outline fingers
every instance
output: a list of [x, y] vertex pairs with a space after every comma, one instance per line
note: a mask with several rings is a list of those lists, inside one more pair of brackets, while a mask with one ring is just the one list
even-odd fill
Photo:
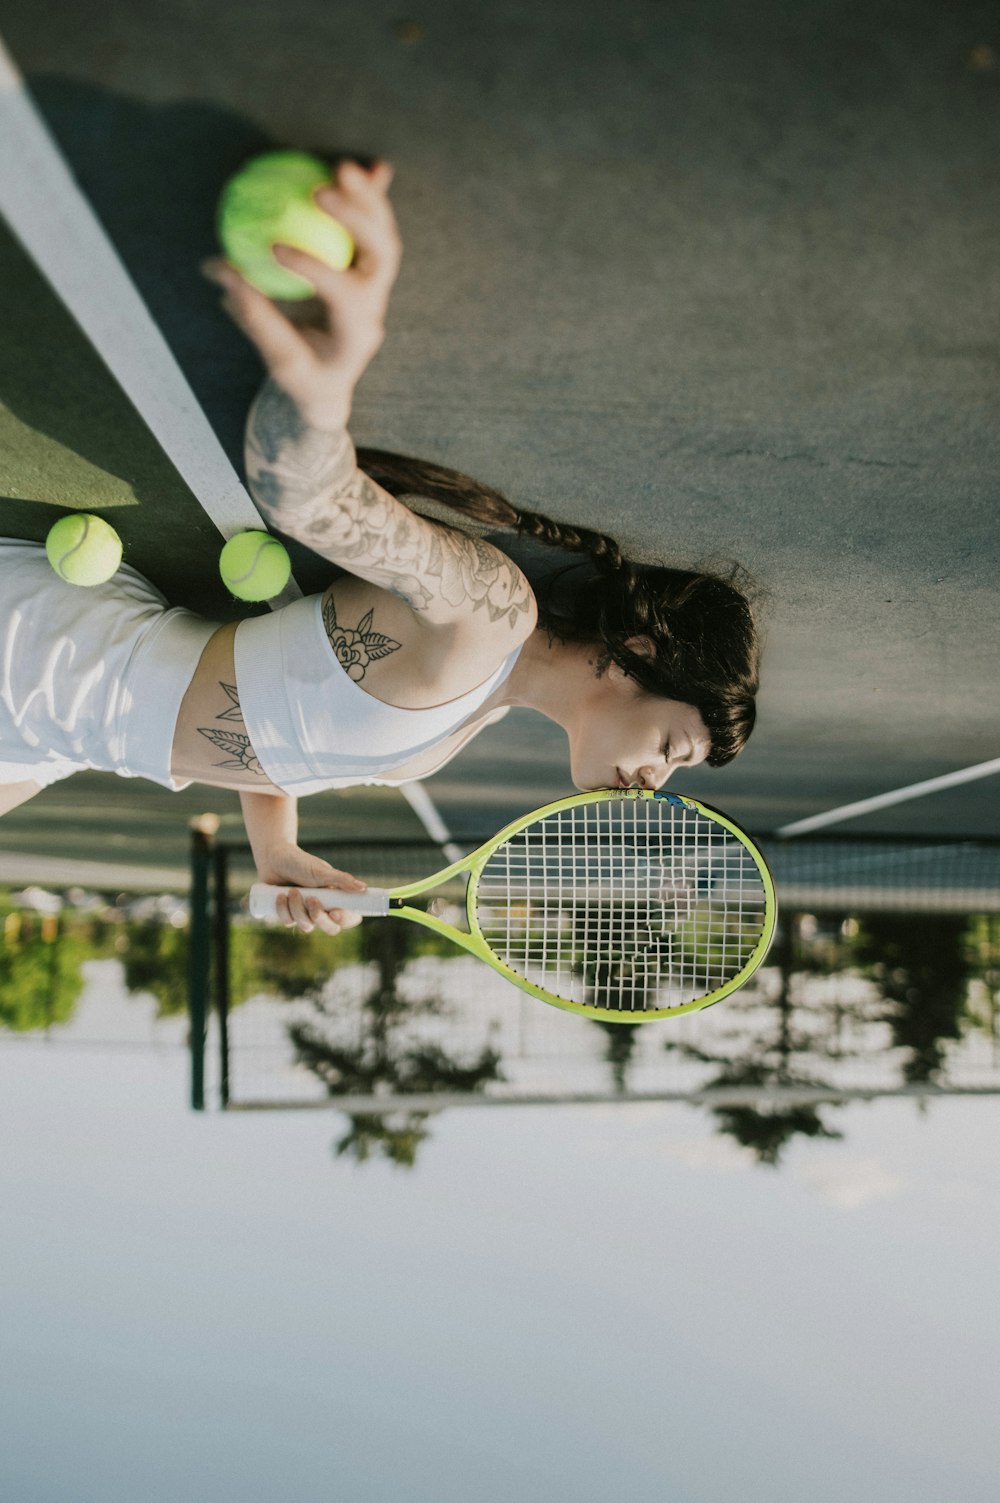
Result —
[[272, 255], [282, 266], [306, 279], [312, 286], [317, 295], [326, 302], [335, 305], [342, 300], [351, 283], [351, 271], [333, 268], [309, 253], [295, 247], [277, 242], [272, 248]]
[[394, 170], [388, 162], [377, 161], [367, 168], [352, 160], [344, 160], [336, 165], [332, 171], [330, 184], [316, 192], [317, 201], [324, 194], [340, 192], [346, 201], [352, 201], [365, 205], [372, 211], [387, 217], [392, 213], [388, 200], [388, 191], [394, 178]]
[[272, 374], [291, 369], [301, 361], [308, 348], [295, 328], [268, 297], [255, 288], [227, 263], [219, 259], [203, 264], [204, 273], [224, 289], [223, 307], [257, 348]]
[[394, 168], [386, 161], [378, 159], [368, 169], [361, 169], [366, 172], [369, 183], [383, 193], [387, 193], [394, 177]]
[[364, 277], [383, 276], [394, 280], [402, 255], [402, 247], [394, 212], [388, 198], [388, 190], [393, 178], [393, 169], [388, 163], [378, 162], [368, 171], [355, 162], [345, 161], [336, 168], [331, 183], [315, 192], [315, 203], [346, 226], [357, 246], [353, 269]]
[[345, 929], [355, 927], [362, 921], [362, 915], [351, 911], [336, 908], [327, 909], [319, 898], [305, 897], [300, 889], [292, 888], [276, 897], [277, 919], [286, 927], [295, 928], [304, 933], [309, 933], [316, 929], [333, 937]]
[[358, 926], [363, 916], [349, 909], [331, 908], [328, 904], [336, 901], [336, 890], [364, 892], [367, 884], [348, 873], [337, 870], [327, 863], [321, 863], [298, 879], [309, 885], [329, 887], [329, 897], [306, 896], [301, 887], [293, 886], [276, 895], [276, 908], [278, 921], [307, 934], [315, 928], [328, 935], [336, 935], [345, 929]]

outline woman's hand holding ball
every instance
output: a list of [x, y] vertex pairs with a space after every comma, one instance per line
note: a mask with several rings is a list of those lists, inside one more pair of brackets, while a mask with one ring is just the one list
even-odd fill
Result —
[[[388, 194], [394, 170], [382, 161], [367, 169], [347, 160], [337, 167], [333, 179], [304, 193], [302, 173], [279, 174], [278, 186], [269, 183], [269, 196], [234, 196], [242, 173], [224, 189], [220, 212], [220, 236], [231, 261], [239, 253], [244, 275], [232, 264], [217, 258], [203, 264], [203, 273], [225, 289], [224, 307], [256, 346], [270, 374], [307, 418], [325, 426], [348, 419], [354, 387], [383, 342], [389, 297], [399, 271], [403, 248]], [[282, 311], [260, 286], [285, 287], [282, 296], [288, 298], [289, 285], [315, 289], [314, 319], [303, 323]], [[336, 259], [336, 246], [353, 242], [354, 252], [350, 265], [333, 265], [304, 247]], [[291, 232], [283, 225], [297, 227], [296, 246], [268, 236]], [[315, 210], [339, 227], [331, 239]], [[273, 154], [272, 162], [284, 157], [304, 160], [301, 153]], [[295, 215], [280, 212], [290, 197]], [[278, 268], [277, 282], [262, 266]], [[283, 283], [281, 268], [295, 275]], [[244, 173], [251, 174], [257, 164], [251, 163]]]

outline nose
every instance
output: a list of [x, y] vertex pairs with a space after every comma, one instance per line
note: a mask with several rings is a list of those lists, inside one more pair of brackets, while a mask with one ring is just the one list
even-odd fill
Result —
[[637, 770], [636, 777], [644, 790], [657, 790], [669, 779], [671, 769], [661, 762], [658, 766], [643, 766]]

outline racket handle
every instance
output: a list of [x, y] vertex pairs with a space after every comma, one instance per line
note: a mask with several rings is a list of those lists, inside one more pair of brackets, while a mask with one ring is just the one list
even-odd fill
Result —
[[[326, 910], [339, 909], [360, 913], [367, 916], [381, 916], [389, 913], [389, 891], [378, 888], [368, 888], [362, 892], [325, 888], [297, 888], [305, 897], [317, 897]], [[293, 885], [254, 884], [251, 888], [249, 898], [249, 912], [254, 919], [274, 920], [277, 916], [276, 900], [278, 896], [293, 890]]]

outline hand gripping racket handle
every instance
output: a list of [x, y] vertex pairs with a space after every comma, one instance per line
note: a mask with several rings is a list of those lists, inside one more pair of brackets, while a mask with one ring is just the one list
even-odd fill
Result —
[[329, 888], [302, 888], [294, 889], [292, 884], [286, 885], [253, 884], [249, 897], [249, 910], [252, 918], [264, 920], [277, 918], [276, 899], [280, 895], [296, 889], [305, 896], [318, 898], [326, 910], [339, 909], [360, 913], [367, 916], [381, 916], [389, 913], [389, 894], [387, 890], [376, 888], [369, 888], [362, 892], [352, 892]]

